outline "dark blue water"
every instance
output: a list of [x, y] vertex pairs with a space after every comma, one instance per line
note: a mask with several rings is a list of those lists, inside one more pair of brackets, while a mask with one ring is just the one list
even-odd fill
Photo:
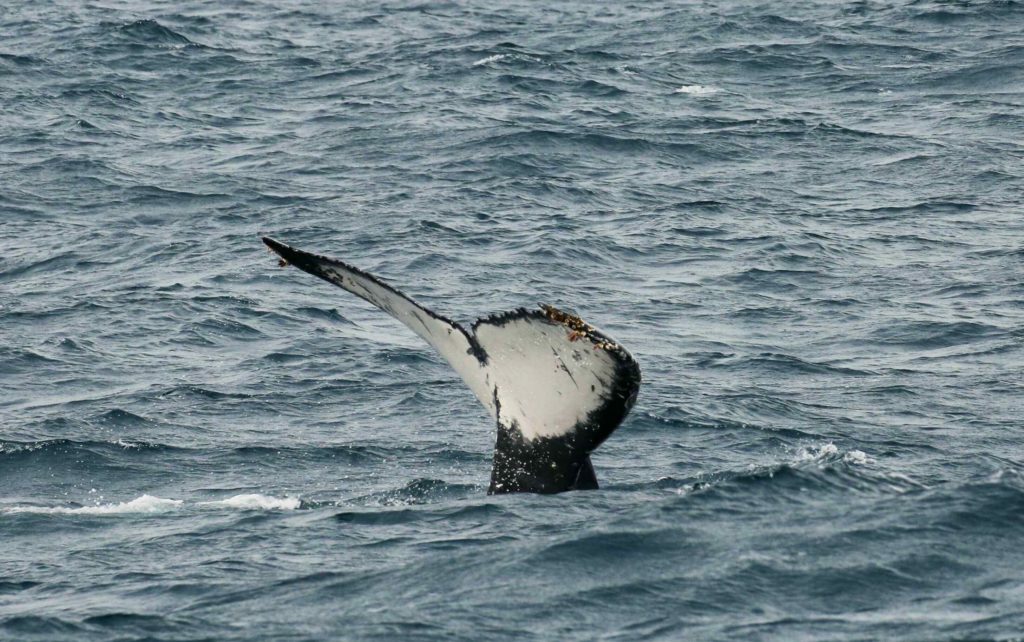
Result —
[[[1017, 2], [628, 4], [447, 3], [42, 1], [6, 3], [0, 11], [0, 637], [11, 640], [678, 640], [1020, 639], [1024, 626], [1024, 6]], [[439, 312], [463, 320], [540, 301], [571, 308], [630, 348], [646, 377], [633, 415], [593, 457], [603, 490], [552, 496], [485, 496], [494, 432], [486, 413], [448, 367], [410, 331], [360, 300], [295, 270], [279, 270], [257, 233], [339, 257], [380, 275]]]

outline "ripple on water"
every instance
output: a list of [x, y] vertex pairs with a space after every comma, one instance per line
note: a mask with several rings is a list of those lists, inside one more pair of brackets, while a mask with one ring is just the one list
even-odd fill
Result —
[[[491, 5], [432, 1], [407, 6], [78, 3], [74, 9], [43, 0], [4, 5], [0, 81], [0, 489], [0, 638], [16, 640], [300, 639], [1011, 639], [1024, 629], [1021, 546], [1020, 368], [1024, 328], [1019, 266], [1024, 240], [1019, 193], [1023, 16], [1015, 2], [632, 4]], [[544, 301], [576, 310], [626, 344], [644, 368], [645, 385], [627, 422], [592, 456], [601, 491], [538, 497], [486, 496], [495, 422], [428, 347], [371, 306], [300, 271], [279, 271], [258, 240], [262, 233], [372, 269], [450, 318], [463, 319]]]

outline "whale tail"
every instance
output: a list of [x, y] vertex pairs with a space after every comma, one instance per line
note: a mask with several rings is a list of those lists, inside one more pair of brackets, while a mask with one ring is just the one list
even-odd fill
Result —
[[346, 290], [385, 311], [423, 338], [450, 364], [497, 422], [497, 437], [489, 493], [532, 492], [545, 493], [597, 488], [597, 480], [589, 455], [617, 428], [634, 404], [641, 381], [639, 365], [624, 347], [580, 318], [548, 305], [530, 310], [523, 308], [479, 319], [468, 329], [426, 308], [374, 276], [341, 261], [299, 250], [264, 236], [263, 242], [282, 258], [282, 264], [290, 264]]

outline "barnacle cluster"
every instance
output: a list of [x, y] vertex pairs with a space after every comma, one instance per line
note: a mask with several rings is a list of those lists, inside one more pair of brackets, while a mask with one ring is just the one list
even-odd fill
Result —
[[562, 324], [570, 330], [569, 335], [570, 341], [575, 341], [581, 338], [585, 338], [592, 342], [596, 348], [607, 350], [614, 350], [618, 348], [617, 344], [606, 339], [593, 327], [577, 316], [567, 313], [548, 305], [542, 305], [541, 307], [546, 317], [551, 321]]
[[[287, 260], [282, 257], [278, 259], [278, 266], [282, 268], [286, 267], [290, 264]], [[268, 245], [266, 249], [272, 254], [278, 253], [272, 248]]]

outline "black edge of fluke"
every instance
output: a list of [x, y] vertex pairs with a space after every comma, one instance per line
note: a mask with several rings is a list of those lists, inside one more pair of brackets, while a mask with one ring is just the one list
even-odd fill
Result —
[[262, 236], [261, 239], [270, 249], [291, 263], [290, 257], [297, 256], [298, 252], [297, 250], [270, 237]]
[[276, 251], [280, 251], [283, 247], [284, 248], [288, 247], [283, 244], [270, 237], [266, 236], [262, 236], [261, 239], [267, 246]]
[[466, 330], [462, 325], [421, 305], [413, 299], [376, 276], [341, 260], [300, 250], [266, 236], [260, 236], [263, 242], [283, 259], [282, 268], [291, 265], [335, 285], [339, 285], [329, 275], [325, 274], [319, 263], [324, 262], [340, 266], [409, 302], [432, 318], [450, 326], [462, 334], [470, 344], [469, 352], [482, 364], [486, 364], [488, 359], [487, 355], [471, 332]]
[[340, 266], [366, 279], [421, 308], [414, 300], [391, 286], [377, 277], [338, 259], [312, 253], [292, 247], [269, 237], [263, 236], [262, 240], [268, 247], [279, 255], [289, 264], [320, 278], [333, 283], [332, 279], [326, 275], [318, 264], [320, 261]]

